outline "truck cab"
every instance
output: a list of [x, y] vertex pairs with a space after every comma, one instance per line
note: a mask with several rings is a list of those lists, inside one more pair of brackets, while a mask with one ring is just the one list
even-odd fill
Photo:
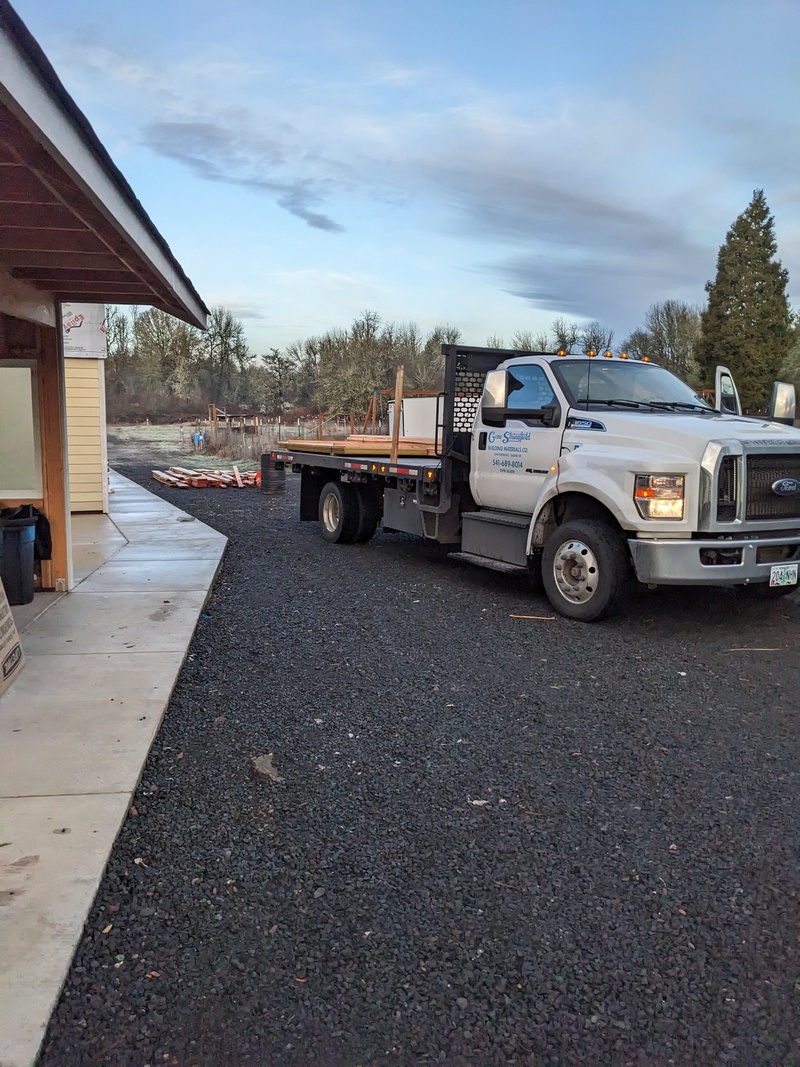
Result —
[[632, 566], [636, 579], [647, 584], [732, 584], [756, 588], [765, 595], [781, 595], [797, 587], [800, 556], [800, 432], [784, 422], [742, 416], [733, 378], [724, 367], [718, 374], [719, 406], [711, 403], [667, 370], [653, 363], [613, 355], [575, 354], [515, 354], [487, 373], [471, 436], [469, 486], [474, 509], [463, 513], [462, 549], [469, 559], [494, 553], [498, 562], [538, 569], [548, 598], [563, 615], [588, 621], [611, 613], [619, 604]]

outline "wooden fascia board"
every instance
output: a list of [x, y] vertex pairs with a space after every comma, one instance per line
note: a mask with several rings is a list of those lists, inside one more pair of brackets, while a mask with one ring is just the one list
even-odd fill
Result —
[[[128, 246], [132, 248], [174, 296], [174, 315], [196, 326], [206, 328], [208, 310], [183, 276], [176, 263], [154, 235], [158, 233], [135, 198], [119, 172], [113, 173], [90, 146], [67, 107], [41, 79], [34, 65], [29, 62], [9, 28], [9, 21], [4, 17], [0, 22], [0, 100], [56, 162], [68, 179], [86, 196]], [[71, 109], [78, 110], [68, 97]]]

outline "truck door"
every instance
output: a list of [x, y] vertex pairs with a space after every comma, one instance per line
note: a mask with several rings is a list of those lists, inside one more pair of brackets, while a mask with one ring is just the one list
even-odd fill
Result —
[[714, 402], [717, 409], [725, 413], [741, 415], [742, 409], [739, 396], [732, 373], [727, 367], [719, 365], [716, 369], [715, 376], [715, 395]]
[[471, 447], [470, 489], [477, 503], [483, 507], [528, 514], [532, 512], [543, 481], [560, 454], [563, 414], [557, 426], [546, 426], [542, 421], [515, 414], [544, 408], [548, 405], [561, 404], [562, 413], [566, 409], [544, 367], [539, 364], [515, 364], [508, 367], [509, 382], [506, 425], [502, 427], [485, 425], [478, 410]]

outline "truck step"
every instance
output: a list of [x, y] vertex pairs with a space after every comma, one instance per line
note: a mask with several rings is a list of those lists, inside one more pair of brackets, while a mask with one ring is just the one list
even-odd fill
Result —
[[527, 567], [489, 558], [469, 552], [458, 552], [447, 555], [449, 559], [461, 560], [493, 570], [505, 573], [516, 573], [528, 571]]

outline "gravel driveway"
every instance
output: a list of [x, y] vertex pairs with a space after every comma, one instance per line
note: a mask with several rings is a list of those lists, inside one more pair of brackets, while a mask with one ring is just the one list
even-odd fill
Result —
[[[39, 1067], [306, 1067], [565, 1065], [787, 1065], [800, 1063], [800, 964], [797, 951], [798, 710], [800, 690], [800, 596], [764, 605], [722, 590], [642, 593], [628, 617], [590, 626], [565, 621], [515, 579], [452, 561], [410, 537], [378, 534], [367, 546], [329, 546], [313, 524], [298, 523], [298, 481], [291, 476], [285, 497], [251, 491], [169, 490], [150, 480], [148, 469], [119, 470], [225, 533], [231, 545], [90, 916], [42, 1051]], [[252, 777], [250, 759], [271, 753], [280, 782]]]

